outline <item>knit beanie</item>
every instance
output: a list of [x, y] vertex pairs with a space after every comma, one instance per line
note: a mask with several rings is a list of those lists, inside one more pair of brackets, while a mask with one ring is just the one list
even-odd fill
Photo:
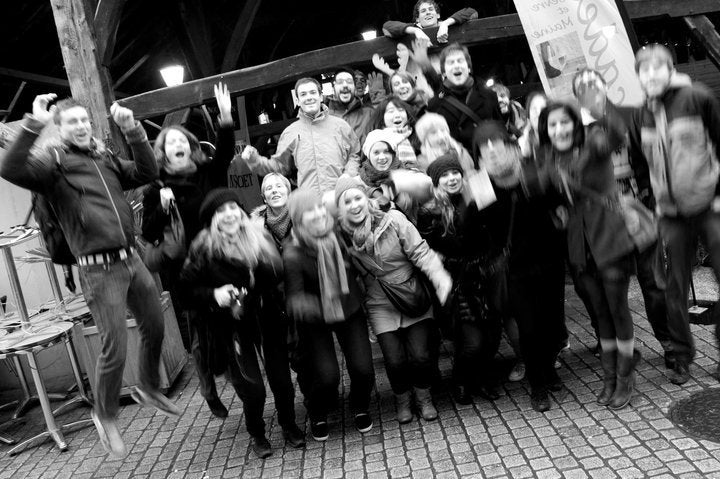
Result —
[[377, 129], [369, 132], [363, 144], [362, 150], [365, 156], [369, 158], [370, 151], [374, 144], [381, 142], [385, 142], [393, 152], [396, 150], [397, 144], [402, 138], [400, 135], [394, 132], [383, 129]]
[[236, 190], [228, 188], [217, 188], [212, 190], [207, 194], [200, 207], [199, 214], [200, 221], [203, 226], [209, 226], [217, 209], [227, 202], [234, 202], [241, 206], [242, 202], [239, 195]]
[[335, 191], [335, 201], [336, 205], [339, 205], [340, 198], [341, 198], [344, 192], [350, 189], [355, 188], [359, 189], [364, 192], [365, 190], [365, 185], [356, 177], [351, 177], [345, 176], [339, 178], [336, 184]]
[[417, 121], [415, 125], [415, 131], [418, 138], [421, 143], [425, 142], [430, 132], [438, 130], [444, 130], [449, 132], [449, 127], [446, 119], [440, 114], [429, 112], [425, 112]]
[[440, 156], [427, 167], [427, 175], [431, 177], [433, 185], [437, 187], [438, 186], [440, 177], [447, 171], [452, 170], [456, 170], [463, 174], [463, 170], [455, 153], [447, 153]]
[[322, 198], [313, 190], [306, 188], [298, 188], [290, 193], [288, 203], [290, 218], [294, 225], [301, 225], [303, 213], [311, 210], [316, 206], [322, 204]]
[[660, 44], [652, 44], [643, 47], [635, 53], [635, 68], [636, 74], [639, 70], [640, 66], [643, 62], [651, 60], [656, 58], [667, 63], [668, 69], [672, 71], [674, 63], [672, 54], [668, 48]]

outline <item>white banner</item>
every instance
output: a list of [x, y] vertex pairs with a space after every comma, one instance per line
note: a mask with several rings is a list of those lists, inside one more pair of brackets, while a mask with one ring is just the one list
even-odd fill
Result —
[[606, 81], [608, 88], [608, 98], [614, 103], [620, 105], [639, 105], [643, 98], [634, 68], [634, 54], [619, 12], [614, 0], [514, 0], [520, 18], [544, 88], [548, 96], [557, 99], [572, 98], [572, 78], [578, 70], [588, 67], [600, 72]]

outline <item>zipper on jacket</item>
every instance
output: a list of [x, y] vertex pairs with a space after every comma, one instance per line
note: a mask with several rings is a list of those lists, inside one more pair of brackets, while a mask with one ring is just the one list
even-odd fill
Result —
[[120, 218], [119, 213], [113, 200], [108, 187], [104, 178], [99, 168], [94, 160], [91, 160], [95, 168], [98, 173], [101, 180], [106, 191], [119, 225], [122, 236], [124, 241], [127, 246], [129, 243], [122, 226], [122, 222]]

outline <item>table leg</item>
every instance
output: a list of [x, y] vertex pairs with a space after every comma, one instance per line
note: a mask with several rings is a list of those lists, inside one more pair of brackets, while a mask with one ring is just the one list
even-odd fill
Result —
[[78, 360], [74, 346], [71, 330], [63, 338], [68, 355], [78, 391], [76, 395], [71, 399], [63, 404], [53, 411], [54, 415], [60, 414], [64, 410], [77, 403], [84, 403], [92, 407], [93, 407], [93, 402], [88, 396], [81, 373]]
[[[17, 419], [24, 415], [27, 411], [35, 405], [39, 400], [38, 396], [31, 394], [27, 380], [19, 358], [16, 354], [12, 359], [14, 365], [17, 372], [17, 376], [23, 393], [23, 397], [16, 409], [12, 417], [13, 419]], [[67, 399], [67, 394], [51, 393], [47, 395], [47, 399], [56, 401]]]

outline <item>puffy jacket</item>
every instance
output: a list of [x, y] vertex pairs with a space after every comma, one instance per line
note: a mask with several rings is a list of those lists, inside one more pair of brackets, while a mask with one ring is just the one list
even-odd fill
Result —
[[683, 86], [678, 88], [672, 87], [664, 93], [659, 102], [665, 110], [667, 121], [667, 155], [661, 144], [654, 115], [647, 106], [637, 111], [631, 121], [630, 140], [633, 165], [639, 184], [650, 181], [659, 214], [671, 216], [696, 214], [710, 207], [712, 200], [718, 193], [718, 176], [720, 172], [718, 161], [718, 149], [720, 145], [720, 104], [709, 92], [702, 88], [693, 86]]
[[329, 114], [345, 120], [352, 128], [358, 138], [360, 146], [364, 143], [365, 138], [367, 134], [371, 129], [375, 114], [375, 110], [371, 107], [364, 106], [358, 98], [354, 98], [348, 106], [333, 98], [329, 98], [324, 101], [327, 105]]
[[249, 167], [257, 174], [262, 176], [271, 172], [279, 172], [287, 176], [295, 169], [297, 170], [298, 186], [313, 189], [320, 195], [327, 191], [334, 190], [338, 178], [344, 173], [354, 176], [358, 173], [360, 154], [360, 144], [353, 130], [347, 122], [328, 113], [327, 107], [323, 105], [320, 113], [314, 118], [309, 118], [301, 110], [298, 115], [299, 120], [288, 126], [281, 134], [275, 154], [268, 158], [261, 157], [255, 162], [249, 163]]
[[[125, 135], [135, 161], [122, 160], [109, 151], [100, 149], [91, 151], [82, 150], [72, 145], [49, 147], [38, 152], [30, 151], [43, 127], [42, 123], [27, 115], [18, 136], [5, 155], [0, 165], [0, 176], [15, 185], [46, 195], [54, 208], [73, 255], [79, 256], [127, 247], [134, 245], [134, 215], [122, 191], [142, 186], [158, 177], [158, 167], [144, 130], [138, 122]], [[56, 151], [60, 162], [59, 167], [56, 158]]]
[[[436, 252], [429, 247], [426, 241], [422, 239], [418, 231], [400, 211], [390, 210], [383, 217], [373, 233], [374, 241], [374, 254], [371, 258], [366, 253], [357, 251], [351, 246], [347, 247], [348, 252], [361, 266], [359, 270], [366, 288], [365, 304], [370, 324], [377, 335], [409, 326], [432, 316], [432, 308], [419, 317], [411, 318], [402, 315], [391, 303], [375, 278], [379, 278], [391, 284], [399, 284], [408, 280], [416, 266], [426, 275], [437, 289], [442, 279], [449, 276]], [[339, 233], [345, 242], [350, 242], [345, 233]]]

